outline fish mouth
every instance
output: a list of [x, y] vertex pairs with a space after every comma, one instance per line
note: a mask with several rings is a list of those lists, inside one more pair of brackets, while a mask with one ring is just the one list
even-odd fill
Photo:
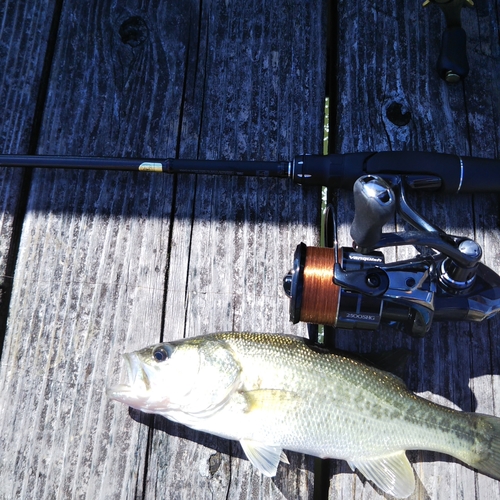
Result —
[[141, 362], [135, 353], [127, 353], [122, 355], [125, 361], [128, 379], [126, 383], [122, 383], [108, 387], [106, 391], [109, 398], [139, 409], [147, 403], [151, 386], [148, 375]]

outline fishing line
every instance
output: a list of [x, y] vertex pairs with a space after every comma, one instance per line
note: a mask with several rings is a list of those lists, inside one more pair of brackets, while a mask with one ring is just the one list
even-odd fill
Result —
[[334, 248], [314, 247], [307, 247], [306, 251], [303, 275], [303, 286], [302, 305], [300, 315], [300, 320], [311, 323], [330, 324], [336, 323], [339, 300], [339, 286], [333, 282], [333, 269], [335, 261]]

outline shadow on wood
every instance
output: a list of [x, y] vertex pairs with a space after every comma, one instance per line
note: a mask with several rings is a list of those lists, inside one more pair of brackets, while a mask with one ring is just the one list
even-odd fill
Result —
[[[234, 466], [234, 461], [244, 461], [247, 470], [247, 475], [256, 475], [265, 478], [250, 464], [238, 442], [221, 438], [207, 433], [191, 429], [183, 425], [171, 421], [159, 415], [147, 414], [129, 407], [129, 416], [137, 422], [148, 427], [150, 431], [150, 441], [153, 433], [164, 433], [176, 438], [176, 446], [180, 447], [173, 456], [175, 463], [169, 463], [169, 469], [181, 471], [187, 468], [199, 469], [200, 474], [208, 474], [213, 481], [219, 475], [231, 474], [231, 470]], [[284, 498], [296, 498], [298, 493], [304, 488], [290, 482], [287, 471], [298, 469], [308, 472], [308, 477], [312, 480], [315, 467], [314, 458], [286, 450], [286, 455], [290, 464], [281, 463], [275, 477], [271, 479], [276, 488], [283, 494]], [[182, 450], [184, 441], [195, 443], [205, 452], [197, 456], [195, 460], [190, 460]], [[298, 497], [313, 499], [313, 488], [311, 484], [306, 495]], [[172, 446], [173, 440], [164, 441], [165, 446]], [[152, 461], [146, 460], [147, 468]], [[185, 489], [189, 488], [190, 484], [184, 484]], [[147, 453], [152, 453], [150, 446]], [[144, 475], [148, 477], [148, 470]], [[300, 478], [300, 474], [293, 475]]]

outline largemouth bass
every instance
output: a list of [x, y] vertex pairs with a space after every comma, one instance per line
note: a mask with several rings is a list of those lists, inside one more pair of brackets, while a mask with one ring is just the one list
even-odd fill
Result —
[[156, 345], [124, 356], [128, 367], [128, 382], [107, 389], [111, 398], [148, 413], [156, 413], [195, 429], [240, 442], [248, 459], [266, 476], [274, 476], [281, 459], [286, 460], [282, 450], [290, 450], [324, 458], [344, 459], [387, 494], [402, 498], [409, 496], [415, 488], [414, 473], [405, 454], [405, 450], [427, 450], [445, 453], [494, 478], [500, 479], [500, 418], [485, 415], [455, 411], [412, 394], [398, 377], [344, 356], [327, 352], [310, 345], [306, 339], [276, 334], [220, 333]]

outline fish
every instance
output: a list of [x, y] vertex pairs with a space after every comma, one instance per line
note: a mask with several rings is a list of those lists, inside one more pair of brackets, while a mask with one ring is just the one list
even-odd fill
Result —
[[415, 475], [406, 454], [406, 450], [427, 450], [446, 454], [487, 475], [500, 480], [500, 418], [477, 413], [463, 412], [437, 404], [412, 393], [399, 377], [342, 354], [335, 353], [313, 344], [306, 338], [278, 334], [224, 332], [161, 343], [123, 356], [127, 365], [128, 382], [108, 387], [107, 393], [110, 398], [146, 413], [158, 414], [196, 430], [207, 432], [223, 438], [239, 441], [248, 460], [265, 476], [274, 477], [280, 462], [287, 462], [284, 449], [318, 457], [344, 460], [384, 492], [397, 498], [407, 498], [415, 489]]

